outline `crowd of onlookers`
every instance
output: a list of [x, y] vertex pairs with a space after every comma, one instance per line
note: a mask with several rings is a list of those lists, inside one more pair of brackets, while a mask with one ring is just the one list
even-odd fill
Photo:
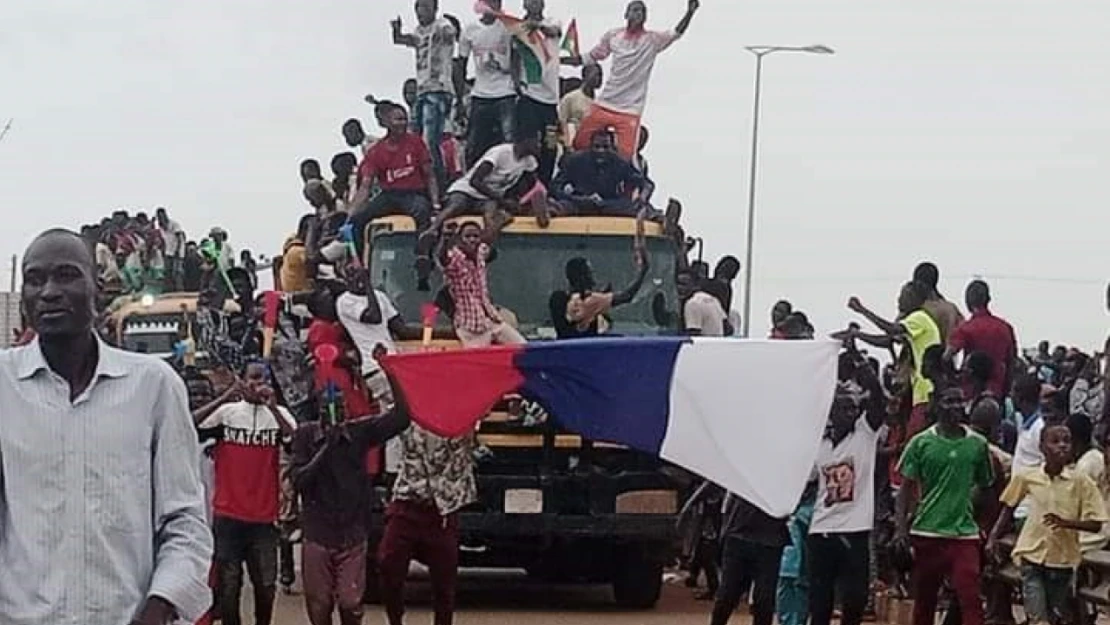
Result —
[[166, 208], [158, 207], [152, 218], [142, 210], [133, 215], [125, 210], [117, 210], [97, 223], [82, 226], [79, 233], [94, 249], [102, 305], [121, 295], [146, 294], [156, 295], [166, 292], [200, 292], [206, 272], [217, 269], [224, 272], [238, 265], [249, 272], [257, 285], [257, 271], [262, 268], [249, 250], [243, 250], [238, 259], [228, 241], [228, 233], [221, 227], [212, 227], [207, 237], [199, 241], [191, 239], [179, 223], [170, 217]]
[[[1096, 615], [1076, 600], [1076, 572], [1085, 553], [1105, 547], [1110, 536], [1106, 509], [1110, 488], [1106, 467], [1105, 355], [1041, 343], [1033, 353], [1021, 353], [1013, 327], [992, 310], [990, 287], [982, 280], [971, 281], [965, 292], [966, 315], [938, 292], [939, 272], [933, 263], [922, 263], [898, 294], [896, 316], [884, 317], [853, 297], [847, 303], [871, 328], [855, 323], [832, 336], [844, 342], [834, 402], [811, 479], [794, 516], [774, 519], [741, 499], [725, 495], [708, 483], [691, 498], [683, 515], [690, 587], [697, 587], [704, 571], [714, 605], [711, 624], [724, 625], [741, 599], [749, 591], [755, 625], [769, 625], [776, 616], [783, 624], [828, 624], [836, 610], [846, 625], [874, 617], [887, 597], [913, 598], [913, 624], [934, 624], [939, 604], [946, 610], [945, 623], [1016, 623], [1012, 605], [1019, 594], [1028, 623], [1091, 623]], [[771, 339], [812, 338], [799, 320], [790, 321], [789, 304], [781, 301], [773, 309]], [[1016, 594], [999, 570], [1013, 565], [1022, 581]], [[890, 364], [883, 366], [867, 349], [889, 352]], [[1003, 547], [1010, 532], [1017, 532], [1011, 547]]]

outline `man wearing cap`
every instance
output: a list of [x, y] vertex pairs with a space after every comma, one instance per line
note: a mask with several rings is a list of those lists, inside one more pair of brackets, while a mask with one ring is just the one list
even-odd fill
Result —
[[209, 237], [213, 243], [217, 254], [216, 260], [224, 271], [235, 266], [235, 256], [234, 251], [231, 246], [227, 244], [228, 234], [222, 227], [213, 227], [209, 233]]

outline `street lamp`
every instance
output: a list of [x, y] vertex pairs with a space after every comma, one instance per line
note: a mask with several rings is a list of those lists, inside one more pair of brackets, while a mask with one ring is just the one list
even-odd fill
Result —
[[833, 54], [835, 50], [823, 45], [813, 45], [802, 47], [776, 46], [748, 46], [744, 48], [756, 56], [756, 63], [752, 134], [748, 207], [746, 238], [746, 253], [744, 291], [744, 311], [742, 319], [742, 337], [750, 338], [751, 310], [751, 296], [756, 183], [757, 169], [759, 126], [760, 119], [762, 66], [764, 57], [777, 52], [792, 52], [814, 54]]

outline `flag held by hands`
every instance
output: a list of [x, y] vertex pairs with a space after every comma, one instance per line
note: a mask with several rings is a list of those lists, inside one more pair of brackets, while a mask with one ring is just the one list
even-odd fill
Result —
[[405, 396], [414, 421], [434, 433], [450, 437], [465, 435], [507, 394], [516, 392], [538, 403], [562, 426], [593, 440], [620, 444], [654, 455], [699, 474], [746, 499], [776, 517], [792, 513], [813, 465], [834, 393], [838, 344], [832, 341], [741, 341], [728, 339], [668, 338], [611, 338], [546, 342], [524, 345], [388, 355], [381, 362]]

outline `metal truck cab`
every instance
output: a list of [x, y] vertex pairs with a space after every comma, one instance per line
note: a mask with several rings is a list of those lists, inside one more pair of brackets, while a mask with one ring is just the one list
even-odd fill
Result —
[[[546, 419], [540, 406], [527, 406], [525, 419], [508, 417], [509, 397], [480, 424], [479, 501], [461, 513], [462, 546], [460, 555], [463, 566], [523, 568], [535, 577], [552, 581], [612, 584], [618, 604], [642, 609], [654, 605], [659, 596], [663, 565], [672, 551], [680, 492], [686, 485], [686, 474], [654, 457], [614, 445], [586, 440]], [[550, 340], [556, 338], [548, 303], [553, 292], [568, 289], [564, 265], [576, 255], [589, 259], [600, 287], [609, 283], [618, 290], [634, 279], [633, 245], [636, 228], [635, 219], [604, 217], [555, 218], [548, 229], [540, 229], [531, 218], [519, 218], [497, 238], [488, 271], [492, 301], [510, 312], [522, 334], [530, 340]], [[389, 295], [406, 321], [419, 326], [422, 306], [433, 300], [443, 281], [438, 271], [433, 276], [430, 292], [417, 291], [414, 267], [416, 234], [408, 217], [388, 217], [372, 224], [370, 259], [374, 284]], [[653, 313], [653, 301], [661, 298], [668, 309], [676, 309], [675, 252], [657, 224], [646, 224], [645, 237], [651, 266], [643, 287], [632, 303], [613, 310], [609, 334], [638, 336], [675, 333], [677, 328], [660, 326]], [[430, 344], [401, 343], [401, 350], [459, 349], [458, 341], [438, 340]], [[451, 332], [450, 322], [442, 313], [437, 320], [437, 335]]]

